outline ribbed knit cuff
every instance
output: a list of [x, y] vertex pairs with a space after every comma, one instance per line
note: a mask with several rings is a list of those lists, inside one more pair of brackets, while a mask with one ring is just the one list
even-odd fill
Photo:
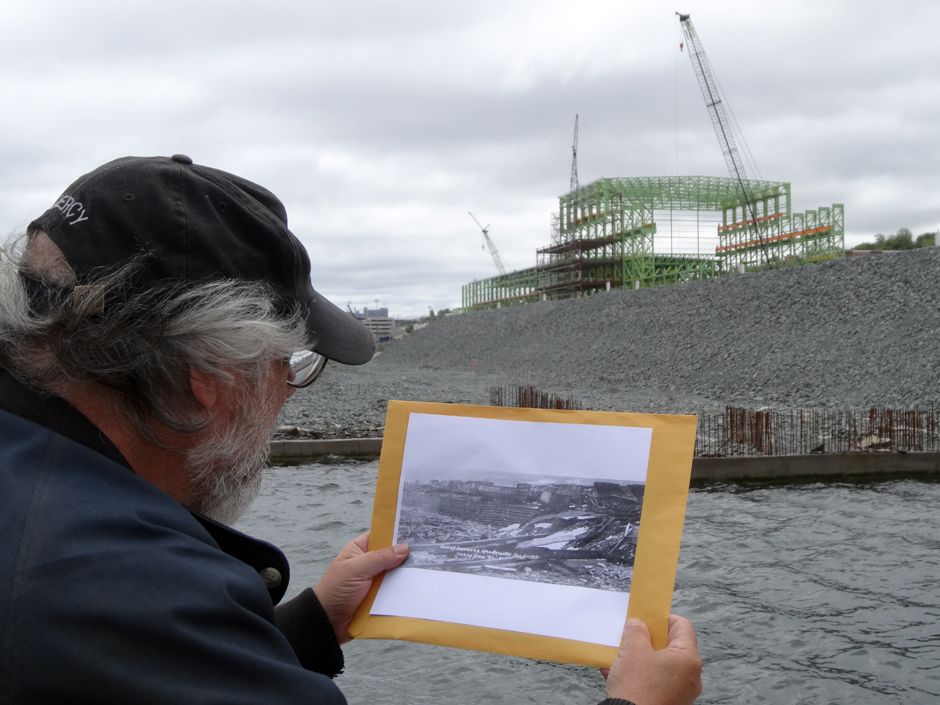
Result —
[[631, 701], [618, 698], [607, 698], [598, 705], [636, 705]]
[[276, 624], [289, 642], [303, 667], [332, 678], [341, 673], [344, 667], [344, 656], [328, 617], [312, 589], [307, 588], [297, 596], [275, 608]]

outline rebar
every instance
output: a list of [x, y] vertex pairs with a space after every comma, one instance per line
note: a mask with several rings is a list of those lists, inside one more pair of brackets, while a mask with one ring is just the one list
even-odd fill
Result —
[[494, 406], [502, 406], [528, 408], [559, 409], [567, 409], [572, 410], [581, 409], [582, 405], [575, 399], [561, 396], [541, 390], [531, 385], [509, 385], [490, 387], [490, 403]]
[[[752, 409], [728, 406], [722, 411], [708, 411], [698, 413], [695, 455], [702, 457], [763, 456], [798, 455], [821, 453], [884, 452], [940, 452], [940, 409], [915, 410], [872, 407], [867, 409]], [[584, 409], [583, 405], [577, 400], [541, 390], [531, 385], [507, 385], [490, 387], [490, 404], [496, 406], [554, 409]]]
[[723, 412], [702, 412], [698, 414], [698, 428], [695, 452], [697, 456], [721, 457], [751, 455], [798, 455], [816, 453], [875, 452], [940, 452], [940, 410], [905, 410], [873, 407], [863, 410], [799, 409], [762, 409], [756, 410], [728, 406]]

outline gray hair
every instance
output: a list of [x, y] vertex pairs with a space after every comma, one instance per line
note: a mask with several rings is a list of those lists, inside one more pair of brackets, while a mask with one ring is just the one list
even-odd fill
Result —
[[133, 262], [117, 271], [105, 272], [91, 284], [79, 284], [60, 251], [43, 232], [37, 231], [12, 239], [0, 252], [0, 365], [18, 377], [46, 390], [63, 383], [92, 383], [112, 390], [128, 417], [141, 432], [152, 439], [151, 424], [156, 421], [169, 428], [185, 432], [200, 430], [209, 420], [191, 393], [189, 371], [193, 370], [250, 388], [259, 388], [272, 360], [287, 358], [291, 352], [305, 347], [305, 326], [298, 311], [288, 317], [278, 312], [272, 293], [262, 283], [226, 280], [201, 283], [169, 282], [138, 291], [131, 287], [137, 266]]

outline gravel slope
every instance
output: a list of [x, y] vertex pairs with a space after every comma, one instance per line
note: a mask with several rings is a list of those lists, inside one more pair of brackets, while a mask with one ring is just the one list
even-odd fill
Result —
[[281, 422], [311, 428], [320, 436], [377, 434], [383, 422], [387, 398], [486, 403], [492, 385], [527, 384], [579, 400], [587, 408], [645, 411], [691, 412], [733, 404], [754, 407], [865, 407], [870, 405], [915, 408], [940, 407], [940, 247], [843, 259], [826, 263], [634, 291], [614, 291], [584, 298], [548, 302], [441, 318], [403, 341], [393, 343], [364, 368], [328, 365], [322, 381], [288, 401]]

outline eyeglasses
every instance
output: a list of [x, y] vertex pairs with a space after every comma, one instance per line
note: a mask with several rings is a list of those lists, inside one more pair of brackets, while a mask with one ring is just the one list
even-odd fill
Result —
[[303, 388], [312, 384], [320, 374], [325, 366], [328, 358], [309, 350], [303, 350], [292, 353], [289, 359], [290, 377], [286, 383], [290, 386], [296, 388]]

